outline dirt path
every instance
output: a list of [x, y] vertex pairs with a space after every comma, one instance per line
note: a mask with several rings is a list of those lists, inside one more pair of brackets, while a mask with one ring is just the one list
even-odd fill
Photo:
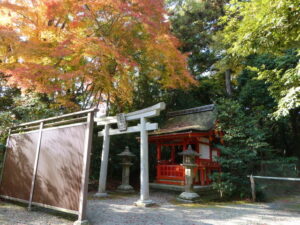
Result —
[[[222, 204], [218, 203], [202, 204], [180, 204], [175, 201], [174, 195], [156, 192], [151, 194], [151, 198], [159, 205], [149, 208], [136, 208], [132, 203], [138, 199], [138, 195], [123, 196], [119, 195], [113, 195], [107, 199], [95, 199], [91, 198], [88, 203], [88, 216], [92, 225], [120, 225], [124, 224], [137, 225], [203, 225], [219, 224], [226, 225], [232, 224], [241, 225], [246, 224], [253, 225], [257, 224], [264, 225], [268, 224], [277, 225], [296, 225], [300, 224], [300, 197], [287, 198], [278, 200], [272, 203], [260, 203], [256, 204], [244, 203], [230, 203]], [[51, 224], [72, 225], [76, 217], [63, 215], [59, 215], [56, 213], [50, 213], [46, 210], [36, 209], [29, 213], [24, 207], [2, 202], [0, 205], [0, 224], [11, 225], [44, 225]]]

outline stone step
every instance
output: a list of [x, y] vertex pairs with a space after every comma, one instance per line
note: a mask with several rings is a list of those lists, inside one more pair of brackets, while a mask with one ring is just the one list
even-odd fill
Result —
[[[212, 188], [212, 185], [201, 186], [199, 185], [195, 185], [194, 187], [194, 191], [198, 193], [202, 199], [203, 198], [213, 200], [218, 199], [219, 197], [218, 193]], [[152, 190], [166, 191], [170, 192], [170, 191], [177, 195], [178, 194], [184, 191], [184, 186], [167, 184], [155, 183], [150, 183], [149, 185]]]

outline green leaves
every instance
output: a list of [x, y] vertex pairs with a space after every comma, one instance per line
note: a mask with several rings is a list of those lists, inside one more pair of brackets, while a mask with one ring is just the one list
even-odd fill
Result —
[[300, 107], [300, 65], [299, 61], [300, 59], [299, 55], [296, 50], [291, 50], [286, 52], [286, 54], [278, 57], [274, 59], [274, 64], [272, 69], [268, 69], [261, 67], [258, 74], [259, 74], [258, 79], [266, 81], [269, 85], [268, 89], [272, 97], [277, 101], [278, 105], [276, 110], [273, 115], [277, 120], [278, 118], [288, 116], [291, 110], [296, 109]]
[[300, 106], [300, 87], [293, 87], [291, 88], [283, 92], [282, 91], [283, 97], [279, 100], [278, 105], [278, 109], [274, 114], [275, 118], [280, 118], [280, 117], [289, 115], [290, 110], [291, 110], [295, 108], [299, 108]]
[[300, 0], [262, 0], [240, 1], [233, 0], [227, 6], [225, 16], [220, 19], [220, 23], [225, 28], [218, 34], [221, 41], [226, 48], [226, 53], [230, 59], [241, 57], [246, 57], [253, 54], [266, 54], [275, 55], [278, 59], [282, 61], [282, 64], [276, 63], [276, 67], [271, 69], [265, 68], [263, 66], [259, 68], [260, 74], [259, 78], [267, 82], [271, 96], [277, 101], [278, 106], [274, 116], [277, 119], [284, 116], [288, 116], [291, 110], [299, 109], [299, 103], [300, 99], [299, 94], [299, 78], [300, 74], [299, 69], [299, 54], [292, 59], [288, 57], [290, 55], [287, 50], [299, 52], [300, 40], [300, 9], [299, 11]]
[[219, 160], [222, 166], [223, 173], [219, 176], [214, 174], [213, 178], [215, 182], [214, 187], [219, 191], [220, 195], [225, 195], [230, 196], [237, 195], [246, 196], [249, 194], [247, 190], [248, 181], [247, 176], [257, 170], [261, 161], [262, 160], [269, 155], [272, 150], [271, 146], [266, 141], [267, 136], [266, 132], [260, 127], [258, 117], [251, 115], [246, 115], [245, 110], [241, 104], [235, 100], [220, 98], [217, 106], [218, 116], [218, 128], [224, 132], [224, 138], [225, 146], [218, 146], [221, 150], [221, 156]]
[[[225, 94], [225, 81], [224, 76], [227, 71], [231, 72], [231, 82], [233, 93], [230, 99], [222, 98], [218, 100], [218, 129], [225, 132], [224, 140], [226, 146], [219, 146], [222, 150], [222, 156], [220, 162], [223, 168], [222, 178], [214, 179], [216, 187], [224, 196], [234, 194], [245, 197], [248, 193], [249, 187], [247, 174], [261, 172], [261, 165], [267, 160], [272, 161], [280, 155], [298, 155], [299, 131], [299, 90], [300, 84], [299, 55], [300, 19], [299, 10], [300, 0], [254, 0], [248, 1], [232, 0], [228, 5], [226, 1], [190, 1], [170, 0], [171, 14], [170, 18], [174, 33], [184, 42], [181, 48], [182, 52], [190, 52], [189, 59], [190, 69], [200, 83], [196, 90], [185, 93], [180, 93], [172, 105], [182, 108], [192, 107], [196, 104], [205, 104], [204, 97], [209, 104]], [[203, 79], [203, 74], [209, 74]]]
[[224, 42], [230, 44], [229, 52], [231, 53], [245, 56], [252, 53], [279, 53], [283, 50], [296, 47], [299, 47], [300, 35], [300, 11], [295, 6], [300, 4], [300, 0], [280, 0], [276, 1], [272, 0], [254, 0], [250, 1], [231, 1], [227, 8], [225, 17], [222, 18], [221, 22], [226, 25], [223, 32]]
[[218, 190], [219, 193], [221, 198], [222, 198], [226, 197], [232, 193], [236, 190], [236, 186], [231, 182], [232, 175], [229, 173], [223, 173], [219, 174], [217, 173], [213, 175], [213, 179], [218, 182], [215, 182], [212, 184], [214, 189]]
[[213, 40], [213, 35], [222, 27], [217, 24], [219, 16], [223, 15], [223, 6], [229, 0], [207, 1], [201, 1], [191, 0], [187, 1], [171, 0], [169, 9], [171, 15], [170, 19], [172, 23], [172, 28], [174, 33], [183, 43], [181, 47], [182, 52], [189, 53], [189, 64], [190, 70], [197, 78], [201, 77], [203, 72], [207, 72], [213, 70], [211, 67], [216, 61], [218, 57], [215, 53], [212, 46]]

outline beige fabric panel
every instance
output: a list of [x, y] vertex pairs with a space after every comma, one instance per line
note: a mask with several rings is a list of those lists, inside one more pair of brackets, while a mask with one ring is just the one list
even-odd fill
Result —
[[53, 206], [77, 211], [79, 207], [79, 197], [81, 186], [81, 180], [83, 157], [85, 133], [86, 125], [78, 125], [70, 127], [63, 127], [55, 129], [43, 130], [40, 153], [35, 186], [33, 197], [33, 202], [40, 203]]
[[36, 151], [39, 133], [37, 132], [33, 132], [21, 134], [14, 134], [9, 137], [8, 146], [6, 154], [5, 164], [3, 170], [3, 174], [0, 189], [0, 195], [3, 195], [24, 200], [28, 201], [30, 195], [31, 185], [33, 173], [33, 168], [35, 160]]

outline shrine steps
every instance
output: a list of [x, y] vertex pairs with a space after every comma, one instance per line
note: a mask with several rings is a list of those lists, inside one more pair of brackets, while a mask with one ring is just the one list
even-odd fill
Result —
[[[164, 190], [169, 190], [173, 191], [180, 192], [184, 191], [184, 185], [165, 184], [162, 183], [149, 183], [149, 185], [151, 189]], [[195, 184], [194, 189], [197, 192], [210, 191], [212, 190], [212, 186], [211, 185], [199, 186], [201, 185], [196, 185]]]

